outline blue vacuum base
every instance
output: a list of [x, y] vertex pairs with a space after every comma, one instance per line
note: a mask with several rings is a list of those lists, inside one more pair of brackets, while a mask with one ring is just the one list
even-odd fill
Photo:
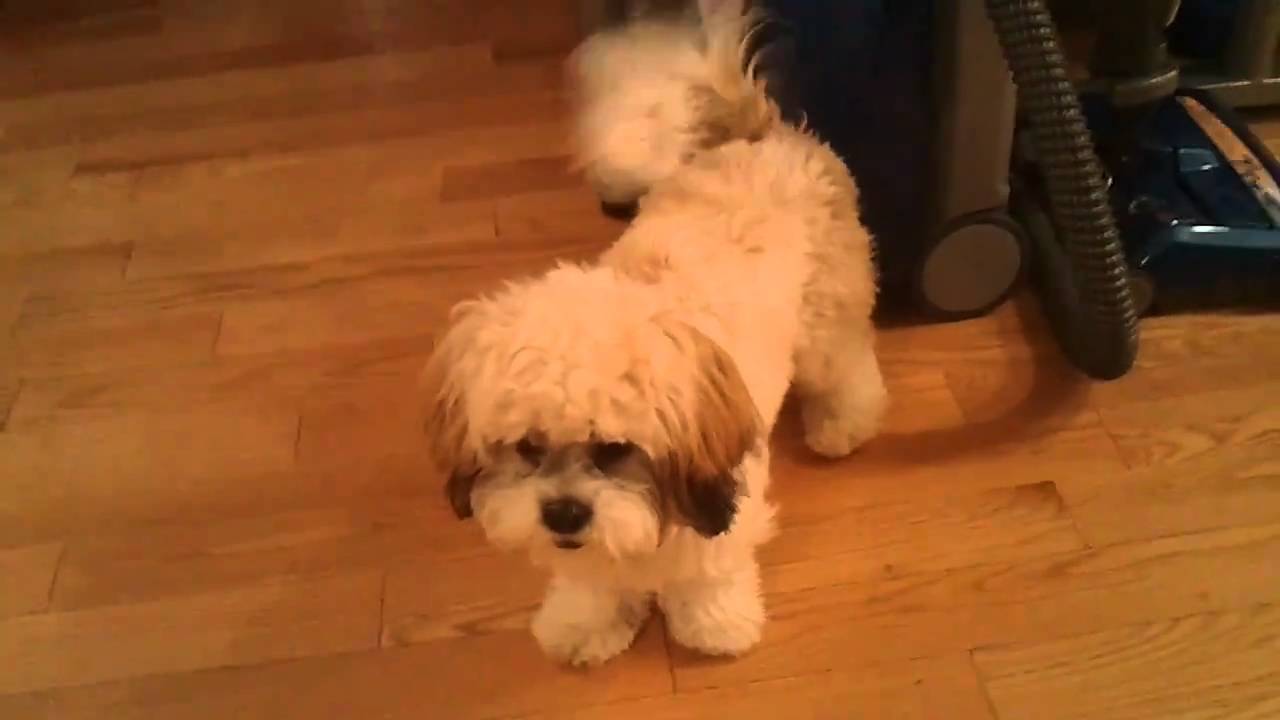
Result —
[[1184, 90], [1160, 101], [1137, 117], [1117, 114], [1103, 95], [1086, 95], [1081, 100], [1111, 180], [1111, 199], [1144, 310], [1156, 312], [1244, 305], [1276, 305], [1280, 298], [1280, 164], [1237, 115], [1204, 91]]

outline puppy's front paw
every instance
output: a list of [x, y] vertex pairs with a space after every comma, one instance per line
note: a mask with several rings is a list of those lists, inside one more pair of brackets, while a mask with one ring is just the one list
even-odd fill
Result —
[[619, 600], [614, 608], [592, 608], [598, 612], [586, 611], [580, 598], [569, 596], [562, 590], [549, 596], [533, 620], [532, 633], [547, 655], [559, 661], [582, 667], [600, 665], [629, 648], [649, 613], [647, 600], [638, 598], [633, 601]]
[[589, 627], [572, 623], [559, 623], [543, 620], [541, 615], [533, 623], [533, 634], [546, 654], [556, 660], [580, 667], [598, 666], [622, 653], [632, 644], [639, 628], [622, 621], [599, 627]]
[[760, 641], [766, 614], [757, 583], [752, 572], [750, 577], [743, 577], [729, 583], [687, 588], [663, 596], [661, 603], [672, 638], [683, 646], [709, 655], [726, 656], [738, 656], [752, 648]]

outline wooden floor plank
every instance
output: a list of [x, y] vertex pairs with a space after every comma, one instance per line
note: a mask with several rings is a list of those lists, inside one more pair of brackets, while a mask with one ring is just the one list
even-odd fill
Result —
[[388, 574], [385, 594], [383, 640], [384, 646], [405, 645], [506, 632], [527, 633], [530, 620], [542, 597], [546, 581], [545, 572], [531, 567], [527, 559], [519, 555], [482, 555], [471, 558], [431, 562], [408, 561]]
[[1124, 469], [1114, 444], [1100, 424], [1055, 430], [1026, 432], [1017, 420], [983, 423], [956, 422], [895, 432], [893, 428], [845, 460], [832, 462], [818, 458], [800, 442], [797, 417], [784, 416], [773, 440], [773, 494], [781, 505], [842, 507], [871, 505], [906, 498], [964, 493], [1020, 485], [1033, 476], [1036, 481], [1049, 482], [1078, 475], [1111, 474]]
[[17, 429], [98, 419], [139, 411], [177, 411], [189, 407], [257, 400], [301, 407], [307, 397], [314, 403], [337, 396], [346, 388], [414, 382], [432, 345], [432, 338], [428, 335], [355, 345], [336, 353], [332, 348], [213, 359], [208, 362], [169, 369], [161, 375], [144, 370], [117, 370], [63, 377], [27, 379], [10, 417], [10, 427]]
[[[271, 233], [267, 238], [254, 234], [223, 234], [193, 252], [189, 239], [159, 239], [140, 244], [129, 267], [129, 279], [170, 278], [185, 275], [236, 272], [252, 276], [261, 266], [300, 265], [310, 267], [328, 261], [358, 261], [373, 254], [405, 255], [414, 249], [460, 247], [492, 247], [495, 234], [492, 208], [470, 206], [463, 209], [423, 207], [421, 216], [409, 221], [402, 219], [391, 222], [370, 212], [353, 210], [338, 221], [325, 217], [326, 213], [316, 213], [317, 226], [311, 231], [300, 229], [295, 232]], [[356, 202], [368, 204], [377, 200], [366, 197]], [[337, 200], [339, 208], [347, 201]], [[320, 225], [326, 218], [331, 224]]]
[[66, 251], [45, 251], [4, 257], [0, 276], [6, 284], [20, 284], [33, 293], [71, 292], [90, 290], [103, 290], [120, 286], [125, 281], [125, 271], [133, 252], [132, 244], [125, 242], [86, 246]]
[[435, 491], [416, 497], [353, 501], [341, 507], [317, 507], [196, 522], [168, 523], [69, 537], [52, 595], [52, 607], [63, 611], [115, 604], [126, 604], [252, 585], [278, 578], [302, 578], [333, 573], [420, 567], [427, 573], [440, 562], [490, 553], [475, 524], [457, 522]]
[[0, 544], [55, 537], [83, 527], [120, 527], [136, 521], [162, 519], [170, 513], [230, 492], [233, 478], [245, 479], [268, 472], [280, 472], [293, 468], [297, 428], [297, 413], [288, 409], [253, 407], [224, 407], [173, 413], [137, 413], [77, 424], [0, 433], [0, 476], [8, 480], [0, 486]]
[[512, 112], [528, 112], [527, 120], [551, 122], [559, 118], [563, 103], [556, 94], [539, 93], [516, 99], [457, 101], [429, 100], [400, 105], [318, 113], [301, 118], [265, 119], [191, 129], [132, 132], [85, 146], [77, 166], [77, 173], [91, 174], [108, 173], [258, 153], [278, 153], [357, 145], [371, 140], [477, 134], [476, 130], [499, 129], [516, 125]]
[[1116, 475], [1079, 476], [1060, 481], [1061, 490], [1082, 533], [1092, 543], [1109, 544], [1206, 530], [1280, 522], [1280, 443], [1273, 441], [1246, 448], [1210, 453], [1182, 463], [1160, 465], [1138, 471]]
[[964, 495], [885, 503], [868, 507], [842, 509], [793, 503], [782, 506], [780, 516], [782, 531], [760, 554], [767, 591], [800, 590], [815, 583], [826, 585], [893, 578], [925, 572], [1061, 554], [1085, 547], [1053, 484], [1045, 483]]
[[140, 368], [197, 362], [210, 358], [222, 325], [222, 312], [215, 310], [191, 312], [167, 312], [121, 313], [111, 317], [102, 316], [90, 322], [28, 321], [20, 318], [12, 330], [18, 370], [24, 377], [43, 377], [122, 368]]
[[1262, 606], [1233, 612], [1190, 616], [1157, 623], [1140, 625], [1046, 643], [984, 648], [974, 654], [989, 693], [1001, 720], [1058, 720], [1105, 717], [1111, 720], [1189, 720], [1193, 718], [1232, 718], [1264, 720], [1280, 712], [1280, 607]]
[[[27, 298], [28, 290], [25, 284], [14, 281], [0, 286], [0, 329], [6, 337], [11, 336], [12, 329], [21, 315], [23, 306]], [[12, 354], [12, 342], [5, 343], [8, 354]]]
[[[173, 130], [175, 126], [162, 124], [183, 116], [193, 123], [202, 122], [192, 110], [204, 108], [209, 116], [205, 122], [216, 122], [223, 116], [232, 121], [271, 116], [281, 105], [306, 108], [308, 100], [328, 98], [320, 107], [333, 110], [356, 106], [376, 92], [389, 92], [394, 99], [394, 89], [416, 82], [423, 97], [434, 97], [452, 83], [494, 72], [487, 48], [477, 43], [410, 53], [349, 58], [325, 62], [242, 69], [199, 76], [102, 87], [58, 93], [56, 104], [41, 96], [0, 101], [0, 113], [23, 120], [12, 124], [4, 139], [5, 147], [40, 147], [63, 144], [74, 137], [93, 142], [126, 130]], [[452, 76], [439, 71], [450, 66], [458, 72]]]
[[29, 202], [0, 206], [0, 217], [5, 223], [6, 235], [0, 247], [0, 260], [7, 262], [13, 256], [44, 254], [66, 249], [78, 249], [127, 244], [135, 239], [138, 229], [130, 208], [137, 178], [136, 173], [124, 172], [109, 177], [89, 178], [73, 178], [55, 188], [49, 188]]
[[334, 463], [349, 463], [387, 456], [411, 447], [425, 447], [422, 432], [424, 413], [421, 398], [414, 393], [404, 391], [406, 387], [413, 387], [419, 375], [415, 373], [331, 391], [310, 393], [301, 403], [301, 428], [297, 456], [299, 465], [303, 467], [321, 467]]
[[[97, 174], [77, 176], [81, 191], [57, 194], [44, 201], [0, 210], [10, 230], [4, 252], [35, 252], [53, 248], [98, 245], [126, 238], [140, 247], [186, 241], [196, 253], [209, 254], [202, 246], [246, 235], [302, 238], [325, 232], [351, 237], [365, 232], [373, 236], [412, 232], [432, 216], [423, 206], [439, 194], [430, 183], [440, 163], [476, 163], [544, 153], [564, 145], [565, 129], [560, 120], [502, 126], [491, 124], [447, 132], [422, 128], [417, 114], [403, 109], [397, 122], [414, 127], [416, 136], [397, 143], [369, 130], [363, 115], [327, 119], [335, 143], [324, 143], [323, 128], [300, 128], [292, 121], [278, 121], [261, 143], [242, 127], [162, 134], [163, 143], [143, 137], [136, 141], [141, 149], [119, 148], [120, 158], [87, 154], [82, 160], [104, 159], [116, 165]], [[416, 173], [409, 178], [430, 191], [427, 196], [372, 190], [359, 178], [381, 176], [387, 154], [398, 152], [400, 165], [418, 157]], [[240, 165], [271, 166], [262, 157], [277, 159], [274, 173], [236, 174]], [[266, 144], [257, 151], [266, 154], [251, 162], [240, 159], [250, 148], [240, 147], [247, 141]], [[368, 161], [369, 170], [353, 173], [342, 166]], [[219, 183], [201, 179], [213, 167], [223, 175]], [[344, 146], [351, 150], [345, 164], [339, 152]], [[196, 167], [194, 180], [185, 176], [188, 166]], [[202, 197], [198, 205], [187, 202], [193, 193]], [[300, 166], [289, 170], [286, 163], [300, 159]], [[382, 182], [405, 179], [403, 172]], [[317, 164], [305, 161], [319, 152]], [[270, 132], [284, 139], [275, 143]], [[100, 152], [117, 152], [104, 146]]]
[[[200, 596], [87, 610], [23, 616], [0, 621], [0, 663], [7, 669], [0, 677], [0, 694], [12, 694], [155, 674], [216, 667], [255, 664], [268, 661], [366, 649], [376, 646], [383, 579], [377, 573], [329, 577], [304, 582], [272, 584]], [[122, 652], [122, 642], [127, 643], [128, 652]]]
[[63, 552], [63, 546], [59, 543], [48, 543], [39, 545], [10, 548], [0, 548], [0, 576], [4, 581], [0, 588], [0, 618], [44, 611], [49, 605], [53, 584]]
[[[572, 21], [575, 5], [568, 0], [539, 3], [536, 14], [510, 12], [508, 4], [494, 0], [467, 3], [371, 3], [357, 7], [337, 2], [311, 3], [310, 12], [300, 12], [290, 4], [219, 3], [215, 10], [190, 2], [166, 2], [162, 29], [139, 37], [103, 35], [87, 32], [76, 43], [60, 42], [51, 47], [21, 45], [27, 54], [0, 83], [0, 95], [24, 98], [53, 93], [149, 83], [173, 86], [223, 73], [234, 74], [236, 83], [244, 83], [243, 76], [279, 67], [338, 65], [330, 74], [341, 74], [341, 65], [406, 63], [399, 56], [456, 52], [456, 45], [493, 44], [492, 55], [504, 63], [564, 54], [576, 38], [576, 26]], [[472, 78], [470, 86], [484, 88], [492, 83]], [[32, 68], [45, 71], [33, 76]]]
[[[448, 312], [458, 301], [497, 287], [490, 265], [436, 271], [415, 277], [393, 277], [358, 281], [303, 293], [236, 304], [225, 311], [216, 350], [219, 355], [229, 356], [300, 349], [330, 344], [346, 344], [420, 335], [424, 328], [439, 327], [447, 318]], [[513, 277], [549, 269], [558, 259], [590, 256], [599, 248], [594, 240], [582, 245], [519, 253], [504, 259], [506, 269]]]
[[0, 358], [0, 431], [7, 429], [13, 406], [16, 404], [17, 398], [22, 388], [21, 381], [13, 377], [11, 368], [7, 367], [10, 363]]
[[69, 146], [41, 150], [0, 154], [0, 206], [29, 204], [58, 193], [69, 180], [78, 161], [79, 149]]
[[805, 584], [806, 590], [772, 593], [765, 598], [772, 618], [764, 643], [749, 655], [733, 662], [703, 659], [682, 651], [675, 656], [678, 687], [688, 689], [835, 669], [891, 659], [945, 654], [989, 645], [1052, 640], [1151, 620], [1274, 602], [1280, 594], [1274, 559], [1280, 550], [1280, 526], [1267, 526], [1124, 544], [1084, 552], [864, 583], [823, 586], [821, 576]]
[[441, 190], [441, 199], [446, 202], [464, 201], [507, 196], [577, 186], [581, 183], [580, 178], [570, 170], [568, 157], [556, 156], [523, 159], [479, 165], [449, 165], [444, 167]]
[[583, 184], [572, 188], [520, 194], [496, 199], [496, 223], [499, 238], [528, 242], [532, 240], [559, 240], [567, 238], [589, 238], [610, 243], [622, 233], [625, 224], [602, 215], [597, 200]]
[[1273, 443], [1280, 434], [1280, 382], [1269, 382], [1240, 389], [1191, 394], [1142, 402], [1099, 407], [1102, 421], [1117, 444], [1127, 464], [1134, 468], [1193, 459], [1215, 451], [1259, 443]]
[[[416, 282], [419, 295], [439, 274], [475, 273], [485, 265], [484, 251], [498, 248], [498, 240], [443, 240], [434, 244], [428, 236], [419, 246], [326, 257], [321, 254], [293, 262], [218, 273], [205, 266], [188, 275], [133, 280], [114, 289], [32, 294], [23, 305], [23, 319], [30, 325], [61, 323], [90, 325], [100, 318], [107, 320], [123, 316], [170, 312], [207, 313], [252, 302], [272, 301], [342, 289], [351, 284], [384, 282], [404, 286], [409, 293]], [[540, 259], [555, 251], [532, 248], [522, 252], [515, 250], [498, 262], [509, 263], [517, 271], [532, 258]], [[430, 334], [431, 326], [420, 329], [419, 334]]]
[[[135, 528], [143, 530], [184, 524], [194, 528], [226, 522], [233, 524], [253, 518], [366, 503], [422, 503], [422, 507], [441, 507], [439, 490], [445, 480], [419, 447], [395, 455], [324, 467], [301, 468], [293, 466], [263, 470], [245, 466], [270, 466], [271, 462], [238, 462], [240, 471], [226, 469], [227, 460], [209, 470], [185, 469], [172, 474], [179, 486], [126, 493], [132, 497], [111, 498], [107, 503], [86, 492], [66, 502], [66, 512], [56, 516], [40, 513], [15, 514], [10, 522], [8, 505], [0, 507], [6, 514], [0, 525], [0, 545], [9, 546], [65, 539], [73, 543], [76, 539], [108, 536]], [[474, 554], [475, 549], [465, 544], [456, 546], [451, 542], [444, 547], [444, 553]], [[249, 423], [242, 423], [241, 431], [255, 432]], [[158, 552], [156, 560], [163, 561], [166, 555]], [[123, 482], [121, 488], [137, 485]]]
[[164, 22], [156, 0], [116, 0], [96, 3], [68, 2], [58, 3], [55, 8], [41, 8], [39, 3], [16, 0], [6, 3], [1, 12], [9, 31], [4, 39], [16, 49], [28, 50], [32, 47], [66, 46], [108, 37], [153, 36]]
[[25, 700], [30, 705], [49, 708], [58, 720], [85, 720], [109, 717], [118, 720], [149, 720], [160, 717], [179, 717], [191, 720], [277, 720], [281, 718], [327, 717], [338, 710], [346, 717], [414, 720], [427, 716], [465, 720], [506, 717], [546, 711], [558, 716], [563, 709], [627, 698], [652, 696], [671, 691], [660, 626], [654, 625], [644, 632], [625, 660], [591, 672], [569, 670], [547, 663], [527, 633], [494, 634], [362, 653], [343, 654], [249, 668], [232, 668], [140, 679], [58, 691]]
[[760, 682], [738, 687], [680, 693], [676, 695], [593, 707], [565, 714], [531, 716], [526, 720], [549, 720], [553, 717], [569, 720], [695, 720], [708, 717], [765, 718], [794, 717], [833, 720], [855, 717], [891, 720], [931, 720], [938, 717], [953, 720], [990, 720], [994, 717], [979, 686], [967, 654], [865, 667], [853, 672], [833, 672]]
[[0, 696], [0, 716], [16, 720], [52, 720], [54, 711], [51, 699], [48, 695], [41, 693], [30, 693], [26, 694]]
[[1098, 423], [1097, 412], [1091, 399], [1094, 388], [1060, 355], [1044, 349], [1029, 353], [1002, 348], [995, 350], [975, 350], [966, 352], [963, 361], [946, 364], [946, 377], [966, 418], [974, 422], [1000, 424], [1016, 429], [1024, 435], [1066, 428], [1090, 426]]
[[1068, 364], [1046, 333], [1038, 307], [1019, 297], [1003, 319], [963, 322], [944, 337], [915, 340], [927, 331], [915, 328], [889, 333], [885, 343], [891, 353], [897, 353], [899, 344], [918, 361], [944, 366], [967, 416], [978, 420], [1015, 414], [1032, 423], [1073, 423], [1093, 408], [1104, 409], [1182, 398], [1205, 393], [1243, 391], [1280, 381], [1275, 363], [1262, 361], [1274, 353], [1269, 346], [1271, 321], [1265, 316], [1184, 315], [1174, 319], [1152, 318], [1142, 324], [1142, 349], [1134, 372], [1110, 383], [1090, 383]]
[[1212, 392], [1242, 389], [1280, 381], [1280, 368], [1276, 362], [1278, 350], [1275, 346], [1276, 320], [1272, 315], [1248, 313], [1201, 314], [1189, 313], [1183, 315], [1145, 319], [1141, 326], [1141, 352], [1135, 362], [1135, 371], [1114, 382], [1101, 384], [1093, 388], [1093, 396], [1100, 407]]

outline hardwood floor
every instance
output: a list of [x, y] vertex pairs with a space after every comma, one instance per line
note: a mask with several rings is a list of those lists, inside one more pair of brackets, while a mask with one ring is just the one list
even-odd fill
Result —
[[[10, 0], [0, 5], [0, 522], [0, 718], [691, 718], [1141, 719], [1280, 718], [1280, 320], [1272, 316], [1189, 315], [1145, 321], [1138, 368], [1119, 382], [1094, 385], [1075, 376], [1050, 342], [1034, 301], [1020, 300], [972, 323], [884, 330], [882, 354], [895, 401], [887, 433], [848, 461], [821, 463], [804, 451], [789, 413], [775, 436], [775, 484], [783, 531], [762, 553], [770, 620], [762, 646], [736, 662], [704, 660], [669, 643], [657, 619], [629, 653], [595, 672], [565, 671], [542, 657], [525, 628], [543, 580], [521, 560], [489, 551], [474, 526], [453, 520], [423, 455], [412, 385], [451, 303], [505, 279], [599, 251], [619, 232], [567, 166], [560, 61], [576, 37], [573, 0], [316, 0], [307, 3], [179, 0]], [[1280, 127], [1260, 122], [1263, 136], [1280, 139]]]

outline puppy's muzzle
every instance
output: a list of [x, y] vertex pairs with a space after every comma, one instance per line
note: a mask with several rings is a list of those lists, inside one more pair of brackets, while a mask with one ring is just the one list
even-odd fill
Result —
[[579, 500], [572, 498], [558, 498], [544, 501], [541, 506], [541, 520], [545, 527], [552, 532], [562, 536], [572, 536], [583, 530], [591, 520], [593, 514], [591, 507]]

